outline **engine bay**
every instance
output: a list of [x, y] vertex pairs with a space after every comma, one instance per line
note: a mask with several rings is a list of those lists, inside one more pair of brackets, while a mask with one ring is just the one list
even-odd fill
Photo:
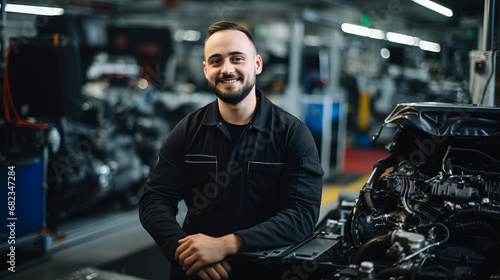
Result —
[[287, 272], [296, 270], [295, 274], [283, 274], [283, 279], [352, 279], [499, 279], [500, 272], [500, 109], [496, 107], [479, 107], [471, 105], [458, 105], [427, 103], [399, 104], [385, 120], [384, 127], [395, 127], [392, 139], [385, 146], [389, 156], [375, 163], [371, 175], [356, 197], [343, 199], [318, 225], [315, 235], [297, 246], [281, 251], [265, 252], [253, 257], [253, 261], [278, 264]]

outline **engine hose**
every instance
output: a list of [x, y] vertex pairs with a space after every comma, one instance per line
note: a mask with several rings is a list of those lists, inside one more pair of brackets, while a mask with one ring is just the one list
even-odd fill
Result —
[[478, 231], [481, 232], [481, 236], [489, 237], [497, 241], [500, 239], [500, 236], [497, 230], [492, 226], [488, 223], [483, 221], [471, 221], [469, 222], [461, 222], [454, 224], [453, 229], [457, 234], [473, 233], [478, 234], [472, 231], [471, 228], [473, 227], [477, 227], [481, 230]]
[[449, 231], [448, 227], [447, 227], [443, 224], [439, 223], [435, 223], [436, 226], [439, 226], [445, 230], [445, 234], [446, 234], [444, 238], [438, 242], [441, 244], [442, 244], [446, 243], [449, 239], [450, 235], [450, 231]]
[[373, 188], [378, 181], [380, 177], [385, 171], [389, 166], [393, 164], [393, 154], [391, 156], [385, 159], [378, 160], [375, 164], [372, 172], [370, 176], [360, 192], [360, 198], [356, 204], [356, 205], [351, 213], [350, 220], [346, 227], [348, 233], [349, 231], [350, 233], [351, 240], [356, 248], [361, 245], [357, 229], [356, 222], [361, 214], [360, 210], [366, 207], [368, 214], [376, 214], [377, 210], [373, 202], [372, 197]]
[[402, 276], [406, 277], [403, 279], [415, 279], [418, 270], [417, 267], [412, 266], [408, 268], [404, 268], [400, 266], [395, 266], [397, 267], [390, 267], [377, 272], [374, 278], [377, 279], [389, 279], [392, 277], [398, 277]]
[[477, 209], [467, 209], [456, 212], [451, 214], [447, 217], [443, 219], [441, 223], [453, 226], [452, 227], [452, 231], [460, 233], [472, 232], [471, 227], [474, 226], [484, 229], [485, 230], [479, 230], [483, 236], [488, 236], [496, 240], [500, 239], [500, 233], [497, 228], [491, 225], [493, 221], [493, 223], [499, 224], [499, 221], [496, 220], [500, 214], [500, 210], [488, 208], [489, 207], [481, 207]]
[[426, 225], [418, 227], [417, 227], [415, 231], [418, 233], [425, 234], [423, 233], [428, 233], [428, 231], [435, 227], [438, 227], [444, 230], [445, 234], [444, 238], [442, 240], [438, 241], [439, 244], [443, 244], [447, 242], [448, 241], [450, 236], [450, 232], [447, 226], [441, 223], [433, 223]]
[[384, 253], [391, 245], [392, 231], [390, 233], [380, 236], [374, 238], [366, 242], [357, 249], [355, 253], [351, 258], [350, 263], [359, 264], [363, 261], [367, 261], [368, 260], [372, 261], [374, 259], [379, 258], [384, 255]]
[[483, 220], [490, 222], [492, 219], [496, 219], [500, 214], [500, 210], [485, 207], [481, 207], [477, 209], [466, 209], [452, 213], [446, 217], [442, 218], [441, 223], [446, 224], [452, 223], [456, 221], [462, 221], [466, 219]]
[[363, 198], [371, 214], [376, 214], [377, 212], [377, 210], [373, 203], [372, 196], [373, 188], [367, 185], [369, 183], [365, 184], [362, 190], [363, 194]]
[[363, 194], [363, 199], [371, 214], [376, 214], [377, 210], [372, 200], [373, 188], [387, 168], [392, 164], [393, 161], [392, 156], [385, 159], [378, 160], [375, 164], [372, 173], [363, 187], [361, 191]]

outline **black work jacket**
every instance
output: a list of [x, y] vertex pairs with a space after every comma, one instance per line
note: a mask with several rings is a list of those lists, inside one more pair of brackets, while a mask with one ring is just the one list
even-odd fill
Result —
[[[234, 144], [220, 115], [217, 100], [185, 117], [172, 131], [161, 149], [157, 163], [146, 183], [140, 203], [140, 218], [143, 225], [156, 242], [167, 259], [172, 261], [179, 239], [191, 234], [200, 233], [215, 237], [233, 233], [242, 237], [249, 250], [276, 248], [298, 242], [311, 234], [319, 216], [323, 171], [320, 165], [318, 152], [309, 129], [298, 119], [272, 103], [260, 90], [255, 90], [259, 100], [253, 119], [246, 127], [238, 141]], [[178, 202], [184, 198], [188, 209], [182, 228], [177, 224], [176, 217]]]

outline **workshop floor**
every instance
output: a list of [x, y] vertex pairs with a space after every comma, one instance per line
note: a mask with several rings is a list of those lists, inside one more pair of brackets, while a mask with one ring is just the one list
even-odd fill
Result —
[[[81, 279], [70, 277], [78, 270], [90, 268], [97, 272], [101, 271], [113, 273], [114, 277], [110, 278], [101, 277], [93, 279], [103, 279], [131, 280], [135, 279], [154, 280], [168, 280], [168, 273], [169, 265], [158, 250], [154, 242], [140, 224], [137, 210], [124, 211], [107, 204], [102, 211], [96, 210], [85, 215], [80, 215], [76, 218], [61, 225], [59, 231], [67, 236], [63, 242], [63, 246], [53, 241], [49, 242], [49, 253], [46, 259], [14, 273], [0, 274], [1, 279], [18, 280], [32, 279], [41, 280], [52, 280]], [[320, 219], [334, 207], [340, 192], [358, 192], [368, 178], [374, 163], [379, 159], [386, 157], [385, 152], [369, 149], [347, 149], [346, 154], [346, 161], [343, 173], [325, 182], [320, 215]]]

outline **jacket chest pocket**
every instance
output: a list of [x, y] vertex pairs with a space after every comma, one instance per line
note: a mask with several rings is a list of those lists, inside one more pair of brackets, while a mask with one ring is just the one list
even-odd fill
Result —
[[202, 208], [206, 208], [213, 204], [218, 196], [220, 191], [218, 186], [217, 177], [218, 164], [216, 156], [197, 154], [185, 154], [186, 170], [186, 189], [185, 187], [186, 197], [191, 198], [186, 203], [198, 209]]
[[270, 207], [273, 208], [277, 207], [279, 196], [279, 184], [284, 163], [249, 161], [247, 169], [247, 188], [245, 194], [245, 204], [246, 208], [257, 209], [261, 209]]

